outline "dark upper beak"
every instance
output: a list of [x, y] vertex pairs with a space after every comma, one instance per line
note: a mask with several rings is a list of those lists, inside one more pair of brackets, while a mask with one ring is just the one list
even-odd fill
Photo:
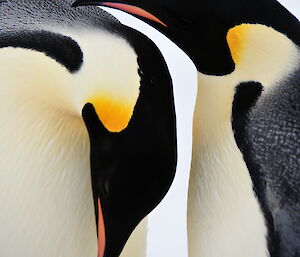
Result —
[[109, 1], [103, 0], [105, 1], [97, 0], [76, 0], [72, 5], [72, 7], [85, 6], [95, 5], [96, 6], [105, 6], [110, 3], [115, 4], [121, 4], [128, 5], [132, 6], [132, 3], [130, 3], [126, 0], [113, 0]]

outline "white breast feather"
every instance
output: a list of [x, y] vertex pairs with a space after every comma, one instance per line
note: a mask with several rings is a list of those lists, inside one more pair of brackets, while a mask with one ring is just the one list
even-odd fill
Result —
[[[80, 71], [72, 76], [64, 67], [42, 53], [24, 49], [8, 48], [0, 49], [0, 119], [0, 203], [1, 207], [0, 218], [0, 256], [11, 257], [19, 256], [30, 257], [93, 257], [97, 256], [97, 243], [93, 201], [91, 188], [89, 140], [85, 125], [81, 117], [81, 111], [87, 94], [94, 89], [115, 93], [116, 99], [123, 97], [132, 97], [137, 100], [139, 92], [139, 77], [137, 73], [138, 67], [135, 54], [132, 49], [124, 40], [105, 33], [95, 33], [85, 34], [68, 32], [63, 33], [71, 36], [80, 46], [84, 55], [84, 62]], [[146, 221], [132, 237], [130, 244], [135, 248], [133, 252], [126, 248], [123, 256], [140, 257], [145, 255], [145, 248]]]

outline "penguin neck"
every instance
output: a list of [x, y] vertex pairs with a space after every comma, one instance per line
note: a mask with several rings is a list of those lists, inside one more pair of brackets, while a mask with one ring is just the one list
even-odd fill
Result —
[[234, 76], [221, 77], [209, 76], [198, 73], [198, 89], [196, 106], [194, 118], [193, 139], [193, 153], [189, 194], [188, 220], [189, 232], [189, 256], [193, 257], [200, 256], [215, 257], [219, 256], [230, 257], [244, 256], [249, 257], [255, 256], [260, 257], [267, 257], [267, 245], [266, 238], [267, 230], [264, 222], [264, 218], [254, 194], [251, 179], [242, 155], [235, 142], [231, 124], [232, 104], [234, 93]]

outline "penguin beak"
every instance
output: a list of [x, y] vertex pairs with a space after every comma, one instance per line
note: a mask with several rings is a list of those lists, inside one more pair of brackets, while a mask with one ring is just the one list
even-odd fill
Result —
[[158, 18], [152, 14], [139, 7], [138, 7], [124, 3], [109, 1], [108, 2], [104, 1], [83, 0], [77, 0], [72, 4], [72, 8], [73, 7], [88, 5], [92, 5], [103, 6], [112, 8], [124, 11], [124, 12], [138, 16], [158, 23], [165, 27], [169, 27], [165, 23]]

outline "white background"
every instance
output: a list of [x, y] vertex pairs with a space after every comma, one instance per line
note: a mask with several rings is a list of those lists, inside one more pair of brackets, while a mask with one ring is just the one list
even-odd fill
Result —
[[[131, 16], [122, 12], [107, 8], [103, 8], [117, 17], [121, 22], [142, 32], [154, 41], [160, 48], [168, 64], [173, 80], [177, 118], [178, 136], [178, 166], [175, 180], [170, 191], [166, 197], [156, 210], [151, 213], [149, 217], [149, 229], [147, 257], [187, 257], [187, 242], [186, 219], [186, 208], [191, 152], [191, 145], [192, 119], [197, 83], [196, 70], [194, 66], [187, 56], [169, 40], [161, 34], [146, 24]], [[300, 18], [300, 0], [280, 0], [280, 2], [295, 15]]]

